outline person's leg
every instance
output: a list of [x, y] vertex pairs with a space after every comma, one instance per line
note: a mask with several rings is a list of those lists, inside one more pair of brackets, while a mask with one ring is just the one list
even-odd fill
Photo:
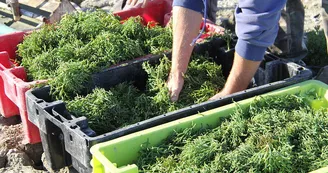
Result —
[[217, 18], [216, 14], [218, 10], [217, 4], [218, 0], [207, 0], [207, 18], [213, 22], [216, 23], [216, 16]]
[[327, 47], [327, 54], [328, 52], [328, 0], [322, 0], [322, 4], [321, 8], [322, 7], [321, 11], [322, 19], [322, 26], [323, 26], [326, 39]]
[[273, 46], [269, 47], [269, 50], [273, 53], [283, 58], [285, 58], [295, 62], [299, 62], [302, 59], [307, 55], [307, 49], [305, 44], [303, 40], [304, 38], [304, 8], [303, 3], [299, 0], [287, 0], [286, 6], [282, 13], [281, 18], [279, 22], [280, 25], [278, 35]]

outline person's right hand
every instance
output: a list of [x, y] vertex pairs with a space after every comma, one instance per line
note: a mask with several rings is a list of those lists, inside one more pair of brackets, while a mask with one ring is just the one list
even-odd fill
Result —
[[174, 73], [171, 72], [167, 81], [167, 85], [169, 90], [170, 97], [172, 102], [176, 102], [178, 100], [179, 96], [180, 93], [183, 87], [184, 83], [184, 78], [182, 74], [178, 74]]
[[[138, 1], [139, 0], [127, 0], [127, 3], [125, 4], [132, 6], [136, 6]], [[143, 0], [142, 6], [141, 6], [143, 9], [150, 0]]]

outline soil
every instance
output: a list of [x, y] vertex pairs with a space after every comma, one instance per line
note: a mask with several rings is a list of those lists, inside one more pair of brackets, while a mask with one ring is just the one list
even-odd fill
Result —
[[[5, 118], [0, 115], [0, 173], [48, 173], [44, 167], [41, 158], [43, 151], [41, 143], [35, 144], [24, 144], [23, 141], [24, 141], [23, 126], [20, 120], [19, 116], [9, 117], [11, 118]], [[74, 172], [69, 170], [69, 168], [64, 168], [58, 171], [52, 171], [55, 173], [65, 173]]]
[[[16, 117], [6, 118], [0, 117], [0, 173], [14, 173], [18, 172], [35, 173], [45, 173], [50, 171], [46, 171], [41, 161], [42, 145], [40, 144], [33, 145], [23, 144], [23, 138], [22, 125], [17, 115]], [[304, 0], [305, 12], [305, 32], [311, 32], [316, 29], [317, 30], [321, 30], [321, 23], [320, 8], [321, 0]], [[217, 24], [221, 24], [225, 21], [232, 21], [234, 9], [237, 3], [237, 0], [218, 0], [218, 6], [219, 10], [217, 13]], [[120, 10], [122, 0], [87, 0], [81, 3], [81, 8], [89, 8], [92, 6], [96, 6], [104, 9], [108, 11], [116, 11]], [[76, 172], [67, 168], [67, 167], [55, 172], [60, 173]], [[129, 8], [128, 5], [125, 9]]]

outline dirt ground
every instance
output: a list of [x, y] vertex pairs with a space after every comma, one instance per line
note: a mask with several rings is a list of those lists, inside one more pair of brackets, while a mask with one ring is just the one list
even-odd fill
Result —
[[[0, 173], [14, 173], [18, 172], [29, 173], [44, 173], [46, 172], [42, 164], [40, 156], [42, 152], [42, 148], [41, 144], [33, 145], [24, 145], [22, 142], [23, 137], [22, 128], [19, 118], [15, 117], [7, 119], [0, 117]], [[311, 47], [316, 47], [321, 46], [320, 50], [323, 56], [327, 57], [325, 50], [325, 43], [321, 30], [321, 25], [320, 6], [321, 0], [304, 0], [305, 12], [305, 28], [306, 32], [313, 35], [314, 40], [309, 47], [310, 52], [308, 56], [312, 56], [311, 51], [318, 54], [317, 50]], [[218, 6], [219, 10], [217, 13], [217, 19], [228, 19], [233, 17], [233, 12], [238, 0], [218, 0]], [[94, 4], [108, 11], [116, 11], [120, 9], [121, 4], [121, 0], [87, 0], [81, 4], [85, 8], [87, 8]], [[64, 168], [57, 173], [65, 173], [72, 172], [68, 168]], [[220, 24], [222, 20], [218, 20], [216, 24]]]
[[[19, 116], [15, 116], [10, 118], [5, 118], [1, 116], [0, 119], [0, 173], [47, 173], [50, 171], [46, 171], [41, 160], [41, 156], [43, 152], [41, 143], [30, 145], [32, 144], [24, 144], [23, 141], [24, 137], [22, 129], [23, 128]], [[58, 171], [52, 171], [55, 173], [65, 173], [74, 172], [69, 170], [69, 168], [64, 168]]]

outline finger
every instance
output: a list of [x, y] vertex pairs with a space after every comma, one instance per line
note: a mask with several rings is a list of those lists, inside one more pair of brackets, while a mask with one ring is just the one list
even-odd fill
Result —
[[178, 99], [179, 95], [176, 89], [172, 89], [174, 88], [170, 85], [170, 81], [168, 80], [167, 82], [168, 92], [170, 99], [172, 102], [176, 102]]
[[168, 94], [171, 98], [172, 92], [172, 88], [169, 84], [169, 81], [167, 81], [166, 84], [168, 90]]
[[132, 0], [127, 0], [126, 4], [129, 5], [131, 5]]
[[148, 2], [148, 0], [144, 0], [142, 6], [140, 7], [144, 8], [145, 8], [145, 7]]
[[222, 92], [220, 92], [210, 98], [209, 100], [212, 101], [212, 100], [216, 100], [220, 99], [224, 96], [226, 95]]
[[210, 98], [209, 101], [211, 101], [216, 100], [216, 96], [214, 96]]
[[179, 95], [180, 92], [177, 90], [175, 90], [171, 92], [171, 94], [170, 98], [172, 102], [174, 102], [178, 101]]
[[178, 88], [173, 88], [172, 90], [172, 87], [169, 91], [171, 92], [169, 92], [170, 94], [170, 98], [172, 102], [174, 102], [178, 101], [180, 92], [181, 92], [182, 87], [179, 86]]
[[138, 0], [132, 0], [132, 4], [130, 5], [135, 6], [137, 4]]

